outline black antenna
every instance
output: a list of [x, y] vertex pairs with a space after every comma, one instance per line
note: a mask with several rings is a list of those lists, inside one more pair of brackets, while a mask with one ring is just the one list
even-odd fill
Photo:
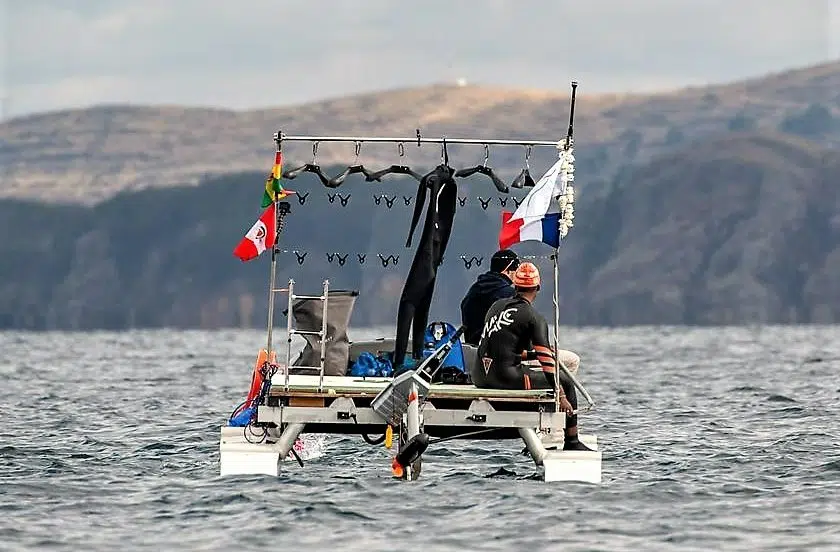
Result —
[[573, 133], [574, 115], [576, 100], [576, 90], [578, 85], [578, 81], [572, 81], [571, 85], [572, 87], [571, 98], [570, 113], [569, 124], [567, 133], [567, 137], [565, 145], [565, 149], [568, 150], [571, 145], [571, 142], [573, 138]]

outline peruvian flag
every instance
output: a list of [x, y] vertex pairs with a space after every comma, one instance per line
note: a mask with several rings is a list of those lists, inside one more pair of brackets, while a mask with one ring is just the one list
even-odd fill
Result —
[[276, 218], [275, 205], [273, 202], [263, 213], [256, 222], [245, 235], [233, 251], [234, 255], [239, 258], [244, 262], [254, 259], [267, 249], [274, 246], [276, 238]]

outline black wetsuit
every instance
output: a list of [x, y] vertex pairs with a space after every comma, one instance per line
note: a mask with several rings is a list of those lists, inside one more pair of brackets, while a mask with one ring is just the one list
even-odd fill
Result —
[[[488, 310], [478, 348], [476, 361], [471, 370], [472, 381], [476, 387], [510, 389], [555, 389], [555, 361], [550, 342], [547, 322], [525, 298], [516, 296], [495, 302]], [[561, 371], [559, 375], [560, 385], [573, 408], [577, 410], [577, 400], [573, 382]], [[521, 364], [523, 352], [533, 350], [542, 368], [542, 375], [528, 367]], [[577, 426], [577, 415], [567, 416], [567, 427]]]
[[476, 346], [479, 342], [483, 328], [486, 315], [492, 304], [500, 299], [512, 297], [515, 293], [511, 280], [502, 273], [489, 271], [478, 276], [477, 280], [471, 286], [460, 304], [462, 323], [466, 328], [464, 335], [465, 343]]
[[454, 169], [445, 165], [440, 165], [423, 177], [419, 185], [409, 235], [406, 246], [410, 247], [413, 234], [423, 210], [427, 192], [429, 197], [428, 209], [422, 232], [413, 261], [408, 273], [400, 299], [398, 307], [393, 363], [396, 368], [403, 364], [407, 348], [410, 330], [412, 335], [412, 355], [415, 360], [422, 357], [424, 331], [425, 333], [435, 285], [436, 276], [449, 240], [455, 215], [456, 200], [458, 196], [457, 185], [453, 177]]

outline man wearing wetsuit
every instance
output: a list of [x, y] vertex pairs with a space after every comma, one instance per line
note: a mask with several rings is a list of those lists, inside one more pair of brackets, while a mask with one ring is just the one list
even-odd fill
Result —
[[465, 343], [474, 346], [478, 345], [487, 311], [494, 302], [500, 299], [512, 297], [514, 293], [512, 282], [512, 277], [519, 264], [519, 259], [514, 251], [503, 249], [495, 253], [490, 260], [489, 271], [479, 275], [477, 279], [468, 290], [460, 305], [463, 326], [465, 326], [464, 339]]
[[[477, 360], [470, 371], [475, 387], [507, 389], [555, 389], [555, 357], [550, 344], [547, 321], [531, 306], [540, 288], [540, 276], [537, 267], [526, 261], [518, 267], [512, 278], [516, 293], [513, 297], [498, 300], [488, 310], [478, 347]], [[591, 450], [578, 440], [576, 408], [577, 401], [574, 383], [562, 371], [558, 374], [561, 388], [555, 391], [560, 394], [560, 409], [566, 413], [566, 422], [564, 450]], [[541, 374], [521, 362], [534, 355], [542, 368]]]

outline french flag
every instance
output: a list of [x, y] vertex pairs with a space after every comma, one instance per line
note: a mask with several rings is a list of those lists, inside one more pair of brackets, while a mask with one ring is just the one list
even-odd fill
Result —
[[502, 224], [499, 236], [499, 243], [500, 249], [506, 249], [514, 244], [525, 241], [540, 241], [555, 248], [559, 247], [560, 241], [560, 234], [559, 230], [560, 216], [558, 207], [553, 200], [565, 192], [565, 185], [559, 177], [563, 160], [559, 159], [539, 180], [514, 213], [502, 211]]
[[542, 242], [555, 248], [559, 247], [560, 241], [559, 225], [560, 213], [547, 213], [540, 218], [524, 219], [513, 219], [514, 213], [502, 211], [502, 226], [499, 237], [500, 249], [507, 249], [512, 245], [520, 242], [532, 240]]

